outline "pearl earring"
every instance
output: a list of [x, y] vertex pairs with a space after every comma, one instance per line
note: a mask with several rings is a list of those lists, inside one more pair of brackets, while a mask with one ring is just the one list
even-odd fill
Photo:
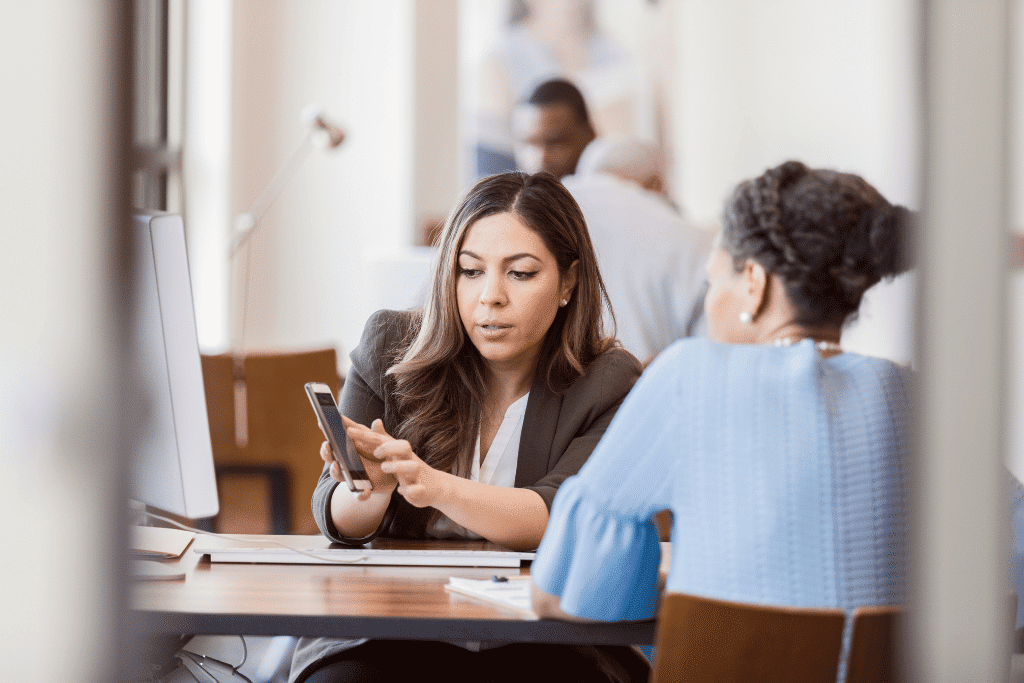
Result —
[[739, 313], [739, 319], [741, 323], [748, 324], [752, 322], [753, 318], [752, 314], [747, 311], [743, 311]]
[[567, 305], [568, 301], [568, 299], [563, 298], [560, 303], [560, 306], [563, 307]]

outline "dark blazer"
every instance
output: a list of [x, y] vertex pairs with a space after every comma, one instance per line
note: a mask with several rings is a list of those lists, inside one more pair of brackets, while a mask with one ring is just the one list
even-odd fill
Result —
[[[641, 364], [627, 351], [616, 347], [595, 359], [585, 373], [560, 395], [552, 392], [543, 377], [538, 376], [531, 389], [523, 424], [515, 482], [516, 487], [536, 491], [550, 509], [558, 488], [565, 479], [577, 473], [597, 444], [623, 400], [640, 375]], [[397, 360], [413, 322], [412, 312], [380, 311], [369, 318], [358, 346], [350, 355], [352, 363], [343, 388], [339, 408], [349, 418], [368, 426], [376, 419], [381, 419], [387, 432], [392, 434], [401, 420], [393, 395], [393, 379], [384, 373]], [[331, 479], [326, 465], [312, 498], [312, 509], [319, 527], [325, 536], [337, 542], [351, 544], [365, 543], [378, 535], [401, 538], [424, 538], [430, 508], [413, 507], [396, 491], [379, 528], [371, 535], [359, 540], [340, 536], [331, 520], [330, 499], [337, 482]]]

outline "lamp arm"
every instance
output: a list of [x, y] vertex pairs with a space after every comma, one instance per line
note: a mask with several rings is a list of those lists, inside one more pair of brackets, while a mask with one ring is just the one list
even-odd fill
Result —
[[231, 258], [245, 244], [270, 206], [311, 152], [313, 132], [309, 131], [304, 136], [285, 164], [280, 168], [265, 188], [256, 199], [249, 211], [238, 215], [235, 220], [235, 227], [229, 255]]
[[[326, 149], [335, 149], [345, 140], [345, 133], [339, 128], [326, 120], [316, 105], [309, 105], [303, 113], [303, 118], [309, 125], [305, 134], [293, 152], [256, 199], [249, 211], [236, 216], [228, 258], [229, 264], [233, 263], [234, 258], [239, 249], [246, 244], [270, 206], [310, 153], [315, 141]], [[245, 449], [248, 444], [248, 421], [247, 390], [244, 361], [244, 341], [249, 274], [249, 263], [247, 259], [242, 296], [242, 317], [238, 342], [236, 343], [232, 332], [233, 364], [233, 400], [235, 416], [235, 439], [238, 449]], [[232, 284], [234, 280], [233, 275], [229, 280], [229, 312], [234, 303]]]

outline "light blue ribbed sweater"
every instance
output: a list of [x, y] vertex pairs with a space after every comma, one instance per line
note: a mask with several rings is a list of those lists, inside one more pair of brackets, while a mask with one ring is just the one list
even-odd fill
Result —
[[532, 573], [540, 589], [561, 597], [565, 612], [602, 621], [653, 618], [657, 604], [658, 532], [650, 516], [663, 509], [673, 510], [672, 559], [666, 590], [729, 600], [776, 605], [851, 608], [862, 605], [899, 603], [905, 600], [906, 465], [910, 450], [910, 371], [888, 361], [847, 353], [824, 360], [809, 340], [787, 347], [718, 344], [691, 338], [672, 345], [645, 371], [584, 468], [560, 488]]

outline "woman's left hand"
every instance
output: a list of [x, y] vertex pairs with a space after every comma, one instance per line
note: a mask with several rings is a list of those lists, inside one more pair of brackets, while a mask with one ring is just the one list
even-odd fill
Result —
[[411, 504], [417, 507], [435, 506], [443, 496], [441, 489], [447, 476], [431, 467], [421, 460], [412, 449], [408, 441], [402, 440], [392, 440], [378, 447], [374, 452], [375, 457], [385, 460], [380, 467], [382, 472], [393, 474], [398, 482], [397, 491]]

